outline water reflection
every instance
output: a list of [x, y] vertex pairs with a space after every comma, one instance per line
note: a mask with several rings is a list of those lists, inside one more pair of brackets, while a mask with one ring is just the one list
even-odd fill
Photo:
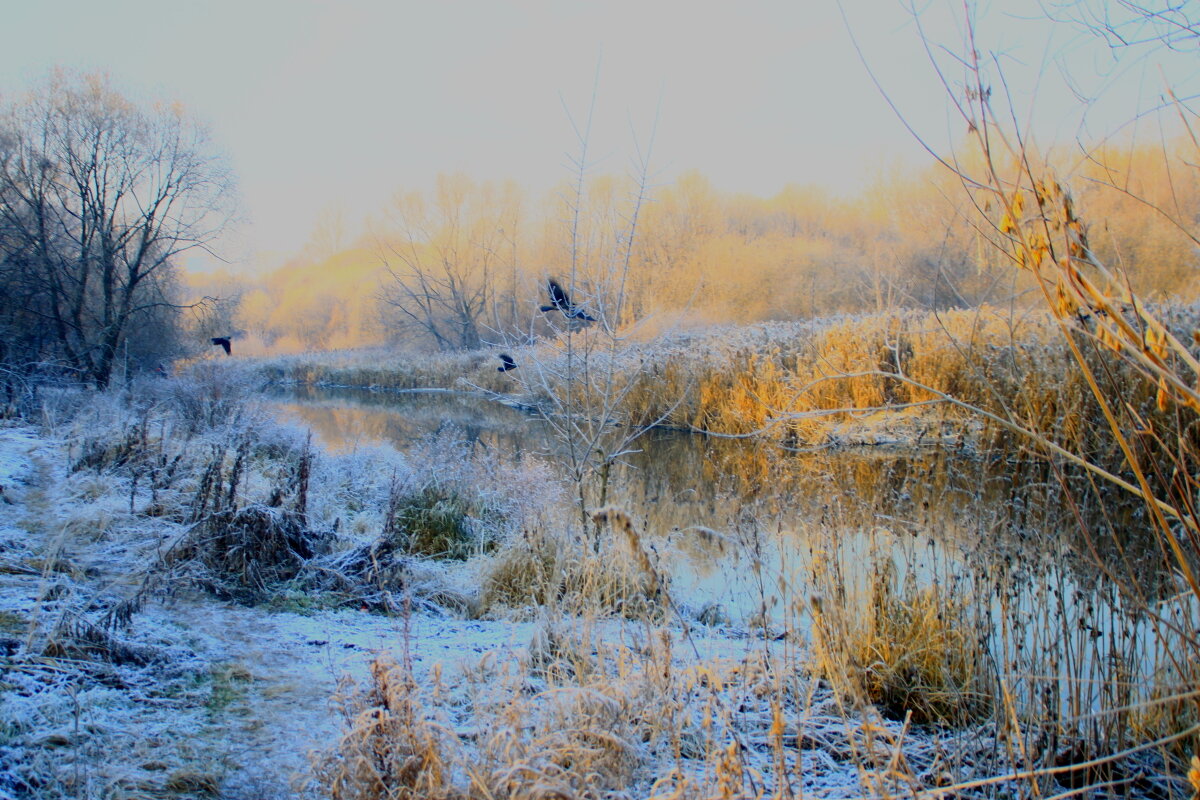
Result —
[[453, 431], [456, 436], [469, 443], [495, 447], [504, 452], [517, 454], [545, 449], [549, 444], [540, 425], [530, 425], [531, 418], [527, 413], [473, 395], [444, 391], [378, 392], [362, 389], [303, 386], [272, 387], [267, 394], [286, 417], [311, 429], [325, 448], [337, 452], [350, 451], [361, 445], [388, 442], [402, 450], [431, 435]]
[[[610, 499], [636, 513], [650, 536], [665, 536], [696, 525], [725, 531], [780, 518], [824, 525], [881, 525], [907, 531], [943, 529], [958, 509], [978, 505], [982, 492], [992, 502], [1012, 490], [1014, 477], [977, 460], [958, 458], [948, 451], [832, 451], [789, 455], [772, 446], [750, 441], [707, 437], [676, 431], [654, 430], [639, 437], [614, 471]], [[275, 403], [284, 415], [311, 429], [325, 448], [343, 452], [361, 445], [387, 441], [403, 451], [429, 435], [450, 432], [462, 441], [496, 450], [518, 459], [528, 453], [550, 458], [558, 445], [550, 429], [535, 416], [477, 396], [447, 392], [390, 393], [314, 387], [275, 388]]]
[[[641, 520], [644, 536], [691, 560], [681, 580], [719, 580], [718, 566], [731, 567], [730, 583], [739, 581], [745, 567], [721, 552], [704, 552], [713, 542], [730, 541], [739, 552], [786, 540], [789, 559], [815, 546], [812, 534], [837, 531], [838, 545], [857, 558], [882, 547], [904, 553], [906, 568], [920, 576], [945, 566], [938, 560], [1001, 557], [1067, 559], [1080, 514], [1092, 525], [1096, 542], [1108, 541], [1107, 532], [1116, 527], [1127, 539], [1138, 523], [1138, 505], [1123, 498], [1100, 498], [1084, 476], [1061, 476], [1041, 460], [1006, 461], [976, 457], [955, 449], [870, 448], [793, 453], [755, 442], [657, 430], [640, 436], [614, 472], [609, 497]], [[315, 387], [276, 388], [274, 398], [281, 413], [310, 428], [325, 447], [337, 451], [387, 441], [403, 451], [430, 434], [450, 432], [475, 446], [490, 448], [513, 459], [551, 456], [558, 442], [538, 417], [477, 396], [450, 392], [391, 392]], [[785, 573], [784, 556], [774, 552], [761, 556]], [[1079, 559], [1078, 569], [1089, 569], [1092, 559]]]
[[[942, 585], [950, 598], [962, 591], [977, 599], [990, 649], [1021, 697], [1042, 697], [1048, 680], [1062, 682], [1054, 706], [1099, 709], [1105, 677], [1118, 668], [1131, 686], [1150, 675], [1169, 647], [1141, 616], [1130, 615], [1111, 578], [1100, 578], [1097, 563], [1148, 564], [1136, 583], [1147, 596], [1161, 600], [1176, 591], [1155, 558], [1155, 545], [1136, 499], [1098, 487], [1085, 475], [1035, 459], [982, 458], [954, 449], [850, 449], [793, 454], [750, 441], [712, 438], [671, 431], [651, 431], [640, 437], [613, 475], [609, 498], [632, 513], [672, 581], [672, 595], [694, 606], [721, 608], [716, 617], [743, 623], [754, 619], [805, 631], [805, 602], [823, 587], [811, 585], [823, 568], [836, 571], [836, 587], [853, 609], [883, 565], [909, 586]], [[550, 430], [534, 416], [475, 396], [443, 392], [379, 393], [359, 390], [298, 387], [276, 391], [275, 402], [283, 415], [310, 428], [324, 446], [336, 452], [385, 441], [404, 451], [430, 434], [445, 433], [513, 459], [551, 457], [557, 444]], [[1192, 601], [1175, 599], [1179, 615], [1199, 613]]]

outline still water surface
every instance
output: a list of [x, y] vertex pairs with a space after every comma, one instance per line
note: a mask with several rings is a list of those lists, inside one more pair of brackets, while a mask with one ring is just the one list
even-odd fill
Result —
[[[953, 571], [964, 557], [1000, 545], [1024, 556], [1057, 557], [1060, 543], [1048, 533], [1074, 524], [1058, 483], [1041, 463], [992, 461], [949, 448], [857, 448], [795, 453], [757, 442], [655, 430], [640, 436], [614, 476], [609, 500], [629, 510], [669, 567], [678, 592], [695, 604], [719, 603], [733, 619], [746, 618], [768, 605], [768, 616], [778, 616], [794, 598], [806, 596], [813, 560], [836, 548], [840, 568], [851, 589], [866, 578], [855, 570], [873, 568], [882, 549], [907, 578], [925, 584]], [[273, 399], [282, 415], [311, 429], [323, 446], [337, 452], [386, 441], [402, 451], [432, 434], [449, 435], [512, 459], [538, 458], [554, 463], [556, 442], [549, 428], [534, 415], [473, 395], [449, 392], [382, 393], [364, 390], [300, 386], [274, 389]], [[714, 553], [711, 537], [697, 535], [697, 529], [712, 530], [735, 546]]]

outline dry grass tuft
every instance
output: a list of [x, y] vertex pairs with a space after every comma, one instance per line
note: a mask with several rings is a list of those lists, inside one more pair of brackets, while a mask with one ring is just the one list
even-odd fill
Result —
[[60, 622], [51, 634], [42, 650], [42, 655], [48, 658], [84, 661], [99, 661], [115, 664], [131, 664], [143, 666], [161, 659], [164, 655], [153, 648], [123, 641], [104, 628], [92, 624], [78, 615], [64, 614]]
[[[1169, 743], [1166, 747], [1181, 764], [1187, 762], [1189, 755], [1200, 752], [1200, 664], [1191, 659], [1174, 657], [1170, 659], [1151, 676], [1148, 688], [1122, 721], [1132, 741], [1164, 741]], [[1174, 648], [1180, 653], [1184, 652], [1185, 645], [1181, 642]]]
[[844, 702], [852, 708], [876, 707], [889, 719], [909, 719], [918, 724], [936, 723], [959, 727], [986, 719], [992, 714], [994, 677], [987, 668], [986, 642], [981, 640], [979, 608], [974, 597], [951, 597], [936, 585], [898, 592], [892, 564], [877, 562], [863, 596], [847, 590], [823, 560], [814, 564], [814, 584], [825, 590], [810, 599], [813, 626], [810, 658], [816, 673], [830, 682]]
[[264, 499], [247, 503], [242, 491], [251, 467], [254, 439], [244, 434], [232, 449], [223, 445], [214, 447], [201, 472], [189, 504], [183, 531], [147, 572], [140, 591], [109, 613], [112, 623], [125, 624], [150, 594], [169, 590], [174, 583], [183, 580], [219, 595], [247, 602], [259, 602], [268, 598], [278, 587], [295, 578], [314, 557], [330, 549], [333, 532], [313, 530], [308, 524], [307, 501], [313, 453], [307, 445], [293, 458], [283, 458], [283, 468], [277, 471]]
[[327, 548], [330, 537], [329, 533], [312, 531], [307, 528], [301, 515], [286, 509], [256, 504], [241, 508], [221, 510], [208, 515], [165, 555], [164, 566], [219, 595], [254, 603], [264, 599], [278, 586], [296, 577], [310, 560]]
[[346, 684], [335, 699], [346, 721], [347, 729], [333, 750], [314, 758], [314, 775], [332, 800], [418, 800], [447, 800], [469, 796], [451, 786], [452, 778], [448, 762], [452, 759], [453, 738], [448, 731], [430, 722], [410, 666], [380, 656], [370, 665], [370, 684], [361, 692]]
[[221, 780], [216, 776], [211, 774], [189, 770], [181, 770], [173, 773], [168, 777], [163, 787], [167, 792], [179, 795], [188, 795], [206, 797], [219, 797], [221, 793]]
[[[567, 615], [615, 614], [634, 619], [661, 619], [667, 610], [666, 581], [639, 543], [631, 524], [619, 526], [627, 532], [622, 538], [604, 537], [593, 543], [570, 533], [556, 533], [544, 529], [530, 530], [501, 544], [482, 566], [480, 605], [483, 612], [534, 607], [552, 607]], [[607, 524], [612, 518], [606, 513], [593, 521], [597, 524]], [[555, 530], [570, 531], [570, 526], [563, 524]]]
[[321, 785], [334, 799], [399, 797], [458, 798], [463, 797], [600, 799], [621, 796], [645, 796], [668, 773], [687, 764], [690, 784], [714, 798], [719, 785], [734, 797], [755, 784], [737, 745], [736, 722], [713, 693], [719, 691], [758, 705], [755, 687], [761, 672], [745, 665], [709, 664], [681, 673], [674, 665], [671, 635], [664, 630], [650, 631], [638, 647], [611, 644], [593, 622], [544, 617], [527, 650], [506, 657], [493, 653], [445, 683], [438, 666], [421, 682], [408, 664], [379, 659], [372, 666], [368, 685], [358, 691], [344, 689], [339, 696], [348, 730], [334, 748], [313, 758]]

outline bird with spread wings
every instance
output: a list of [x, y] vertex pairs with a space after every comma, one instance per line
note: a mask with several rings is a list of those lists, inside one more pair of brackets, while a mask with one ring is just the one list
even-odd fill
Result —
[[548, 288], [551, 304], [540, 306], [542, 312], [558, 310], [567, 318], [590, 322], [597, 321], [594, 317], [587, 314], [582, 307], [571, 302], [567, 293], [558, 282], [553, 279], [548, 279]]

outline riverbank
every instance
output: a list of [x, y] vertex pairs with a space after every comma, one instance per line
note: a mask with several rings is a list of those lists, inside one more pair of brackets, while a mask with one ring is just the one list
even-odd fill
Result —
[[[399, 670], [440, 723], [438, 750], [495, 748], [503, 730], [533, 748], [491, 767], [496, 775], [517, 768], [552, 770], [548, 762], [577, 748], [609, 743], [606, 781], [647, 787], [670, 771], [663, 744], [649, 751], [640, 734], [619, 745], [620, 726], [649, 726], [674, 739], [634, 698], [617, 699], [641, 681], [709, 674], [723, 683], [704, 703], [744, 707], [760, 674], [746, 667], [773, 659], [785, 645], [733, 629], [692, 630], [677, 619], [662, 621], [495, 606], [470, 613], [451, 600], [459, 581], [478, 575], [479, 564], [406, 564], [408, 575], [385, 586], [389, 606], [369, 612], [370, 592], [303, 590], [297, 582], [260, 587], [254, 603], [221, 598], [237, 577], [197, 573], [197, 563], [173, 564], [163, 586], [164, 553], [178, 552], [196, 523], [179, 515], [203, 490], [203, 476], [187, 464], [192, 455], [253, 427], [261, 444], [277, 446], [289, 436], [246, 409], [241, 422], [188, 431], [180, 418], [137, 415], [139, 405], [104, 397], [97, 409], [62, 409], [47, 429], [14, 424], [0, 429], [0, 483], [6, 515], [0, 538], [0, 615], [5, 653], [0, 665], [1, 790], [15, 797], [348, 797], [343, 778], [356, 769], [355, 721], [366, 696]], [[857, 794], [854, 764], [824, 760], [807, 780], [846, 796]], [[240, 493], [247, 509], [278, 458], [252, 465], [248, 447]], [[553, 748], [540, 741], [565, 715], [577, 717], [582, 739]], [[129, 448], [155, 450], [176, 474], [136, 477], [136, 462], [154, 463]], [[309, 500], [317, 519], [331, 489], [327, 462]], [[459, 752], [453, 758], [480, 770], [498, 754]], [[366, 528], [365, 512], [343, 523], [350, 531]], [[125, 606], [129, 619], [114, 623], [110, 613]], [[348, 717], [329, 714], [330, 703], [342, 703]], [[747, 752], [747, 763], [765, 769], [754, 755], [761, 743]], [[348, 487], [366, 495], [371, 487], [354, 480]], [[352, 554], [352, 532], [337, 550]], [[585, 693], [563, 703], [567, 690]]]
[[[556, 409], [568, 395], [580, 407], [601, 409], [615, 421], [631, 426], [658, 425], [723, 435], [748, 436], [793, 447], [945, 442], [986, 451], [1018, 451], [1040, 436], [1072, 452], [1086, 452], [1101, 464], [1120, 465], [1122, 454], [1094, 436], [1106, 425], [1056, 323], [1049, 315], [988, 307], [935, 313], [903, 312], [675, 333], [645, 341], [587, 331], [508, 350], [519, 367], [500, 373], [495, 350], [449, 355], [411, 356], [388, 351], [326, 353], [258, 360], [246, 365], [264, 380], [388, 390], [436, 387], [477, 392], [528, 408]], [[1095, 346], [1082, 322], [1074, 334], [1096, 371], [1112, 382], [1111, 390], [1150, 423], [1162, 422], [1153, 386]], [[1163, 309], [1163, 318], [1181, 340], [1189, 340], [1200, 318], [1195, 307]]]

